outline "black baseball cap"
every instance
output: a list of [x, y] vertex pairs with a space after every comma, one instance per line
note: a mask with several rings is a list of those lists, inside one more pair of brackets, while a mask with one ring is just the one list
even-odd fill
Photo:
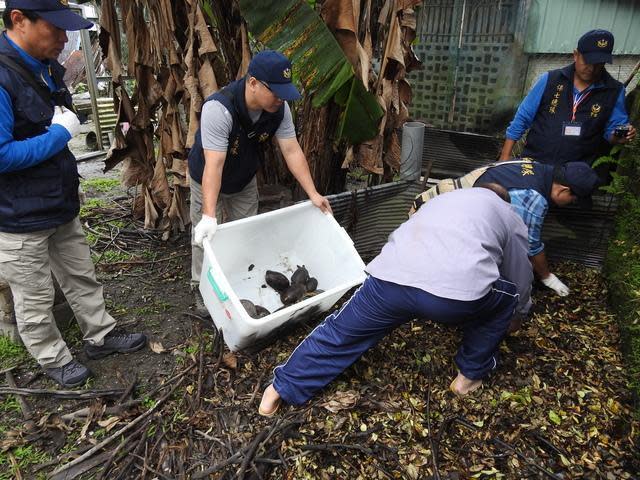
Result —
[[592, 168], [585, 162], [577, 161], [579, 162], [569, 162], [557, 167], [554, 172], [554, 181], [570, 188], [572, 193], [578, 197], [577, 204], [582, 208], [591, 208], [592, 204], [592, 200], [591, 196], [596, 189], [603, 184], [602, 180]]
[[612, 52], [614, 45], [614, 38], [612, 33], [606, 30], [597, 29], [586, 32], [578, 41], [577, 49], [582, 55], [586, 63], [591, 64], [608, 63], [612, 63]]
[[38, 14], [41, 18], [55, 26], [66, 31], [74, 31], [91, 28], [94, 24], [87, 20], [70, 9], [68, 0], [6, 0], [4, 9], [9, 10], [15, 9], [32, 11]]
[[279, 98], [286, 101], [298, 100], [302, 96], [292, 82], [292, 65], [288, 58], [281, 53], [273, 50], [264, 50], [255, 55], [250, 62], [248, 69], [248, 74], [254, 77], [258, 80], [267, 84], [270, 90]]

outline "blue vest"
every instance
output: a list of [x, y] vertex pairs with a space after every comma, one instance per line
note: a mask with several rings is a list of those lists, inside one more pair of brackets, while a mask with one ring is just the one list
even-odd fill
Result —
[[[205, 103], [212, 100], [220, 102], [232, 115], [233, 124], [229, 137], [228, 146], [222, 176], [221, 193], [235, 193], [241, 191], [254, 177], [264, 154], [261, 146], [271, 139], [277, 130], [284, 116], [284, 104], [274, 113], [263, 111], [258, 121], [254, 125], [249, 116], [245, 101], [245, 77], [231, 83], [206, 99]], [[195, 142], [189, 153], [188, 159], [190, 176], [195, 181], [201, 185], [205, 162], [200, 127], [196, 134]]]
[[528, 163], [498, 165], [490, 168], [481, 176], [477, 179], [474, 185], [478, 185], [482, 183], [498, 183], [508, 190], [513, 189], [531, 189], [535, 190], [539, 193], [548, 201], [550, 200], [551, 187], [553, 182], [554, 166], [535, 162], [526, 162]]
[[[37, 231], [53, 228], [67, 223], [77, 216], [79, 211], [78, 187], [79, 183], [76, 160], [66, 145], [65, 148], [50, 158], [36, 165], [22, 170], [0, 174], [0, 231], [12, 233], [21, 233]], [[5, 89], [11, 99], [14, 118], [13, 137], [18, 141], [41, 135], [46, 132], [53, 116], [53, 100], [47, 103], [18, 73], [0, 63], [0, 86]], [[21, 64], [28, 70], [17, 51], [0, 34], [0, 52]], [[57, 86], [64, 87], [63, 79], [64, 69], [59, 63], [52, 61], [52, 78]], [[72, 109], [72, 99], [67, 91], [61, 100], [68, 108]]]
[[603, 137], [607, 124], [623, 85], [611, 77], [605, 69], [601, 80], [602, 86], [595, 87], [586, 99], [579, 104], [574, 121], [581, 123], [581, 136], [563, 136], [563, 122], [571, 122], [573, 102], [573, 78], [576, 67], [572, 64], [561, 69], [550, 71], [546, 87], [536, 114], [528, 134], [522, 156], [532, 158], [537, 161], [549, 164], [561, 164], [572, 161], [582, 161], [592, 164], [594, 160], [608, 151], [610, 145]]

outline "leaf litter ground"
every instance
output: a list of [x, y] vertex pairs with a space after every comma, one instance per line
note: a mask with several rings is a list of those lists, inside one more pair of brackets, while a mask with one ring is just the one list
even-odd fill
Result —
[[[456, 398], [447, 388], [456, 371], [453, 360], [460, 332], [418, 319], [396, 330], [304, 407], [285, 407], [271, 420], [256, 415], [261, 392], [269, 382], [273, 367], [282, 362], [322, 318], [313, 318], [257, 353], [230, 353], [208, 321], [199, 320], [192, 310], [189, 289], [189, 248], [186, 236], [173, 243], [154, 241], [152, 236], [135, 233], [130, 224], [118, 235], [111, 227], [101, 230], [97, 224], [109, 218], [120, 218], [122, 209], [110, 212], [105, 206], [100, 220], [89, 216], [87, 223], [97, 235], [93, 251], [98, 256], [115, 246], [123, 255], [114, 258], [104, 254], [98, 268], [110, 310], [128, 330], [145, 330], [151, 341], [147, 351], [88, 363], [97, 375], [90, 385], [80, 391], [98, 398], [59, 399], [47, 394], [26, 396], [35, 425], [27, 431], [17, 407], [3, 414], [0, 466], [0, 478], [146, 478], [254, 478], [287, 479], [376, 478], [447, 479], [485, 478], [632, 479], [640, 470], [637, 443], [638, 420], [633, 417], [616, 321], [606, 306], [606, 290], [599, 272], [569, 263], [556, 264], [555, 272], [573, 288], [570, 297], [561, 298], [546, 290], [536, 290], [534, 313], [520, 331], [503, 341], [501, 364], [480, 390], [465, 399]], [[55, 386], [38, 374], [34, 363], [25, 362], [13, 371], [19, 387], [53, 390]], [[17, 453], [28, 446], [41, 453], [37, 463], [21, 462]], [[78, 335], [73, 350], [80, 352]]]

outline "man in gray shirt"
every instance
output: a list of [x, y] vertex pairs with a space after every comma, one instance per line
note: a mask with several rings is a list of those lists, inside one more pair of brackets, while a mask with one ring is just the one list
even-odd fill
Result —
[[396, 327], [414, 318], [423, 318], [463, 329], [463, 340], [455, 358], [459, 373], [449, 387], [456, 395], [465, 395], [481, 386], [483, 378], [496, 368], [499, 344], [514, 319], [529, 314], [532, 268], [528, 258], [527, 230], [521, 218], [509, 207], [507, 190], [496, 184], [485, 184], [483, 188], [460, 189], [437, 197], [429, 202], [393, 233], [381, 252], [365, 269], [371, 275], [339, 311], [328, 316], [294, 351], [288, 360], [274, 370], [274, 381], [264, 392], [259, 413], [266, 416], [273, 415], [282, 401], [293, 404], [303, 404]]
[[276, 51], [264, 50], [253, 57], [246, 76], [228, 85], [208, 98], [203, 105], [200, 128], [196, 135], [196, 140], [189, 154], [189, 168], [191, 183], [191, 195], [190, 214], [192, 226], [192, 288], [199, 283], [203, 256], [202, 243], [205, 238], [211, 239], [224, 216], [226, 222], [254, 215], [258, 213], [258, 193], [256, 175], [263, 153], [263, 148], [274, 135], [288, 168], [306, 193], [313, 204], [325, 212], [331, 212], [329, 201], [316, 190], [305, 156], [296, 138], [291, 112], [287, 101], [298, 100], [301, 96], [291, 80], [291, 64], [285, 56]]

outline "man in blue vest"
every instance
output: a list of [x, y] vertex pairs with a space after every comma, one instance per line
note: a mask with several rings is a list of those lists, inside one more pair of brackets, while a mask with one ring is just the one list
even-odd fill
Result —
[[301, 96], [291, 80], [291, 62], [278, 51], [266, 50], [255, 55], [251, 61], [246, 76], [233, 82], [207, 98], [202, 108], [201, 123], [193, 146], [189, 154], [189, 169], [191, 180], [191, 193], [190, 214], [192, 225], [192, 287], [199, 313], [205, 314], [206, 310], [195, 287], [199, 284], [203, 255], [202, 243], [205, 238], [212, 238], [224, 216], [226, 222], [254, 215], [258, 213], [258, 193], [256, 175], [263, 153], [263, 147], [275, 136], [288, 168], [306, 193], [313, 204], [325, 212], [331, 212], [329, 201], [316, 190], [305, 156], [297, 140], [290, 109], [287, 101], [298, 100]]
[[142, 334], [115, 333], [116, 321], [106, 312], [102, 286], [97, 281], [87, 242], [79, 220], [78, 175], [75, 158], [67, 146], [68, 141], [79, 132], [79, 121], [73, 110], [71, 97], [63, 82], [64, 69], [56, 60], [67, 40], [66, 32], [91, 27], [92, 23], [72, 12], [64, 0], [7, 0], [3, 19], [6, 29], [0, 36], [0, 275], [10, 286], [14, 302], [16, 322], [23, 343], [48, 376], [64, 387], [82, 385], [90, 375], [89, 369], [75, 360], [61, 336], [52, 314], [54, 295], [53, 272], [73, 310], [82, 331], [86, 356], [93, 360], [115, 352], [130, 352], [143, 348], [147, 338]]
[[574, 161], [583, 161], [591, 165], [596, 158], [607, 153], [609, 145], [628, 143], [635, 138], [636, 129], [631, 125], [624, 105], [625, 93], [624, 86], [612, 78], [604, 67], [605, 63], [611, 63], [614, 38], [607, 30], [591, 30], [581, 37], [573, 53], [574, 63], [563, 68], [544, 73], [521, 103], [506, 133], [506, 137], [499, 160], [507, 160], [512, 157], [512, 151], [516, 142], [529, 130], [522, 155], [546, 164], [558, 164]]
[[551, 203], [561, 207], [576, 203], [580, 206], [588, 208], [591, 202], [591, 196], [595, 189], [601, 184], [601, 180], [593, 169], [583, 162], [570, 162], [560, 165], [548, 165], [526, 159], [501, 162], [477, 169], [458, 179], [446, 179], [415, 198], [410, 216], [430, 200], [443, 193], [462, 188], [467, 188], [484, 183], [498, 183], [508, 190], [513, 209], [520, 215], [528, 230], [529, 255], [534, 271], [544, 285], [553, 290], [560, 296], [567, 296], [570, 292], [569, 287], [550, 271], [541, 237], [543, 224]]

